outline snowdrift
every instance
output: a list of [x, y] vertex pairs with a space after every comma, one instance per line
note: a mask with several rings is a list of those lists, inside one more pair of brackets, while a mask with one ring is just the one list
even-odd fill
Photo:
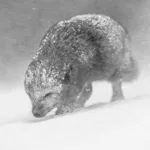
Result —
[[105, 83], [100, 83], [100, 85], [95, 84], [94, 92], [91, 99], [87, 105], [98, 102], [100, 103], [89, 108], [89, 109], [68, 115], [53, 118], [49, 116], [44, 119], [37, 119], [33, 117], [30, 112], [30, 102], [27, 96], [23, 90], [17, 90], [10, 93], [1, 95], [0, 100], [1, 98], [0, 115], [1, 119], [0, 124], [0, 149], [3, 150], [59, 150], [83, 150], [85, 149], [94, 150], [150, 150], [150, 97], [148, 94], [149, 92], [146, 86], [148, 82], [147, 80], [142, 80], [132, 84], [124, 86], [124, 92], [127, 100], [118, 101], [113, 103], [108, 103], [111, 96], [111, 89], [109, 85]]

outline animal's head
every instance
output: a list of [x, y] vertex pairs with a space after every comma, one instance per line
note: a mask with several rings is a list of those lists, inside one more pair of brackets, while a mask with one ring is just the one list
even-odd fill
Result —
[[72, 68], [67, 69], [67, 65], [61, 64], [63, 63], [55, 64], [53, 63], [48, 60], [40, 61], [36, 59], [32, 61], [29, 65], [27, 70], [25, 74], [25, 79], [24, 84], [26, 92], [29, 96], [30, 99], [32, 103], [32, 112], [35, 117], [43, 117], [54, 108], [57, 107], [63, 103], [65, 99], [72, 96], [77, 92], [77, 88], [71, 84], [71, 80], [75, 80], [71, 77], [73, 77], [73, 73]]

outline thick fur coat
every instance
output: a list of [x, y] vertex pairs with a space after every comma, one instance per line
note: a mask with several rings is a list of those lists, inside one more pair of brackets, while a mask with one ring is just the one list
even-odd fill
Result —
[[39, 49], [36, 55], [32, 60], [29, 65], [25, 75], [25, 89], [31, 100], [33, 108], [33, 115], [37, 117], [43, 117], [51, 110], [55, 107], [57, 107], [57, 114], [74, 111], [73, 110], [79, 107], [83, 107], [85, 103], [91, 95], [92, 91], [92, 87], [91, 82], [99, 80], [104, 80], [112, 83], [113, 87], [113, 96], [112, 100], [115, 99], [124, 98], [121, 89], [121, 85], [122, 81], [127, 81], [129, 82], [137, 78], [138, 72], [136, 62], [133, 58], [130, 46], [130, 38], [128, 34], [126, 29], [121, 25], [108, 16], [103, 15], [89, 14], [72, 17], [70, 20], [61, 21], [51, 26], [42, 39], [40, 44]]

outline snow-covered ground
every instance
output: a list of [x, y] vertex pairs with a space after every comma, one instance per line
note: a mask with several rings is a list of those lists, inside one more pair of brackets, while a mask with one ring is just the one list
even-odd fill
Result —
[[[1, 120], [0, 125], [0, 150], [51, 150], [49, 149], [58, 150], [60, 149], [65, 150], [82, 150], [86, 149], [93, 150], [138, 150], [150, 150], [150, 98], [149, 93], [150, 86], [148, 82], [150, 83], [150, 79], [141, 77], [141, 79], [131, 84], [125, 84], [123, 88], [126, 99], [125, 101], [119, 101], [113, 104], [106, 104], [101, 107], [82, 112], [77, 113], [72, 115], [68, 115], [46, 120], [40, 120], [33, 117], [30, 112], [31, 105], [29, 100], [27, 96], [22, 89], [14, 91], [8, 94], [4, 94], [0, 96], [1, 101], [0, 110], [0, 116]], [[94, 91], [92, 96], [87, 105], [98, 102], [108, 102], [111, 96], [111, 89], [109, 84], [105, 83], [94, 83]]]

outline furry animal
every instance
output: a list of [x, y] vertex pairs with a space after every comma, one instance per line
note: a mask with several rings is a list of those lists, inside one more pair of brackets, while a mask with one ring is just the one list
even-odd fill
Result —
[[32, 112], [35, 117], [43, 117], [54, 108], [57, 108], [56, 114], [62, 114], [67, 112], [71, 112], [78, 108], [84, 107], [84, 105], [89, 98], [92, 92], [92, 82], [105, 80], [111, 83], [113, 92], [112, 101], [118, 100], [124, 98], [121, 87], [123, 82], [130, 82], [137, 78], [138, 70], [136, 62], [133, 58], [130, 46], [130, 38], [125, 28], [108, 16], [97, 14], [86, 14], [73, 17], [68, 20], [58, 22], [52, 26], [51, 26], [42, 39], [37, 53], [30, 63], [25, 74], [25, 79], [24, 83], [26, 92], [30, 97], [32, 104]]

